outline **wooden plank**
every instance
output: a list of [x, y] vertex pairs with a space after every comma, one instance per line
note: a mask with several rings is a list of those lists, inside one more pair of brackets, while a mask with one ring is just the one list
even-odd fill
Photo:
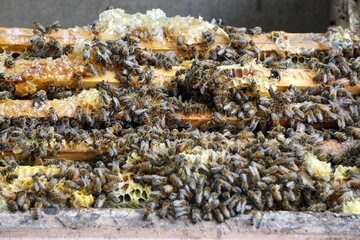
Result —
[[[305, 50], [325, 51], [329, 48], [323, 41], [324, 33], [283, 33], [281, 34], [283, 41], [278, 41], [277, 44], [272, 39], [272, 33], [264, 33], [259, 35], [247, 35], [247, 38], [254, 40], [257, 46], [264, 52], [282, 51], [289, 52], [296, 51], [300, 49]], [[33, 35], [32, 29], [22, 28], [6, 28], [2, 27], [0, 30], [0, 48], [15, 51], [23, 51], [31, 46], [30, 39]], [[92, 39], [95, 35], [86, 27], [79, 28], [61, 29], [57, 32], [54, 32], [49, 35], [54, 37], [62, 44], [73, 44], [78, 41], [85, 39]], [[178, 47], [175, 40], [171, 42], [167, 41], [162, 44], [156, 44], [142, 39], [139, 46], [158, 51], [166, 51], [178, 49]], [[223, 39], [219, 37], [214, 45], [219, 44], [230, 44]], [[108, 40], [107, 38], [102, 40]]]
[[[83, 87], [88, 88], [95, 87], [96, 84], [104, 80], [112, 84], [120, 85], [119, 81], [115, 79], [115, 71], [107, 71], [106, 75], [93, 76], [89, 75], [82, 60], [71, 58], [65, 56], [54, 60], [44, 59], [28, 61], [26, 60], [18, 60], [13, 68], [5, 68], [3, 63], [0, 63], [0, 72], [6, 73], [6, 81], [14, 85], [16, 90], [16, 94], [20, 96], [25, 96], [41, 89], [45, 89], [50, 82], [54, 82], [56, 86], [75, 87], [75, 79], [73, 76], [77, 73], [81, 73], [85, 75], [83, 79]], [[269, 81], [281, 91], [292, 85], [301, 89], [305, 89], [318, 85], [313, 81], [316, 71], [311, 69], [281, 69], [280, 72], [281, 77], [280, 80], [273, 80]], [[186, 62], [180, 66], [174, 66], [172, 70], [159, 69], [152, 67], [155, 75], [150, 83], [163, 86], [169, 83], [175, 78], [176, 71], [182, 69], [186, 69], [190, 66], [190, 62]], [[234, 64], [233, 77], [242, 77], [245, 75], [252, 75], [265, 76], [266, 80], [271, 74], [271, 68], [257, 67], [253, 72], [245, 73]], [[353, 86], [347, 86], [347, 89], [354, 95], [360, 95], [360, 84]], [[232, 66], [227, 66], [227, 69], [231, 69]], [[331, 83], [326, 84], [330, 85]]]
[[[299, 52], [300, 50], [304, 51], [308, 50], [321, 51], [325, 51], [329, 49], [329, 48], [324, 41], [325, 34], [321, 33], [289, 33], [277, 31], [273, 31], [275, 32], [261, 34], [257, 35], [247, 35], [247, 38], [251, 39], [255, 42], [257, 47], [263, 52], [267, 53], [272, 52], [279, 52], [277, 51], [286, 52]], [[279, 36], [278, 41], [275, 41], [274, 36]]]
[[[66, 116], [71, 118], [75, 115], [76, 107], [81, 106], [83, 110], [87, 111], [89, 114], [95, 107], [91, 105], [84, 105], [81, 101], [69, 99], [70, 100], [62, 100], [57, 99], [46, 101], [42, 104], [38, 108], [33, 106], [34, 100], [10, 100], [0, 101], [0, 116], [17, 117], [21, 116], [36, 117], [41, 118], [50, 117], [49, 108], [52, 107], [54, 108], [56, 112], [58, 117], [62, 117]], [[195, 113], [187, 115], [180, 111], [176, 111], [175, 114], [182, 118], [182, 122], [188, 121], [192, 122], [193, 126], [198, 127], [202, 124], [209, 121], [213, 120], [212, 110], [207, 110], [197, 114]], [[246, 124], [250, 122], [252, 118], [241, 120], [235, 117], [230, 117], [220, 114], [222, 121], [227, 122], [233, 124], [238, 124], [242, 122]], [[321, 123], [315, 124], [314, 123], [314, 127], [319, 128], [327, 126], [331, 126], [336, 127], [336, 123], [331, 121], [325, 121]], [[289, 120], [286, 118], [282, 118], [280, 122], [283, 126], [287, 126]], [[327, 108], [327, 104], [317, 104], [322, 106], [323, 108]], [[290, 108], [291, 107], [302, 104], [289, 104]], [[341, 109], [341, 113], [347, 111], [346, 109]], [[262, 112], [258, 112], [258, 116], [262, 116]], [[121, 117], [121, 113], [114, 116], [117, 117]]]
[[[0, 49], [12, 51], [23, 51], [31, 46], [30, 39], [34, 34], [32, 29], [26, 28], [8, 28], [0, 27]], [[88, 39], [92, 39], [94, 36], [90, 29], [85, 27], [80, 28], [60, 29], [56, 32], [52, 32], [49, 36], [51, 36], [58, 40], [62, 44], [74, 44], [81, 40]]]
[[142, 221], [141, 216], [142, 211], [138, 209], [62, 209], [58, 210], [50, 209], [44, 209], [42, 218], [34, 221], [30, 211], [24, 213], [20, 212], [12, 213], [6, 211], [0, 212], [1, 232], [3, 238], [53, 238], [57, 237], [66, 238], [111, 238], [115, 236], [121, 238], [148, 238], [153, 239], [157, 238], [186, 239], [242, 239], [267, 240], [274, 239], [281, 240], [290, 238], [294, 240], [317, 239], [321, 240], [330, 239], [358, 239], [360, 235], [360, 215], [349, 216], [330, 213], [298, 212], [287, 212], [283, 211], [271, 212], [264, 212], [256, 225], [251, 225], [251, 215], [239, 215], [226, 221], [222, 224], [218, 224], [214, 221], [202, 221], [197, 224], [192, 224], [188, 218], [181, 218], [176, 220], [168, 219], [160, 219], [153, 215], [149, 221]]
[[[59, 150], [55, 156], [49, 156], [43, 157], [43, 160], [54, 159], [61, 160], [84, 161], [93, 161], [97, 159], [95, 150], [82, 144], [83, 145], [79, 145], [75, 148], [67, 146]], [[330, 153], [334, 154], [341, 155], [350, 147], [353, 146], [354, 142], [353, 140], [349, 140], [344, 142], [340, 142], [334, 139], [329, 139], [317, 144], [314, 147], [321, 149], [326, 153]], [[18, 160], [24, 160], [28, 159], [28, 156], [24, 156], [20, 153], [15, 153], [9, 150], [2, 152], [2, 156], [11, 156]], [[254, 140], [251, 138], [247, 138], [242, 142], [243, 146], [239, 146], [243, 151], [246, 144]], [[118, 153], [121, 154], [122, 150], [117, 148]], [[86, 141], [92, 142], [91, 138]], [[106, 152], [106, 149], [102, 149], [103, 152]], [[99, 142], [103, 141], [100, 138], [98, 141]]]

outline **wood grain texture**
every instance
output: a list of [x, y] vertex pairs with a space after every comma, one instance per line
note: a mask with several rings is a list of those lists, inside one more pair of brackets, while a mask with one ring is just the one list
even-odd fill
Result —
[[44, 209], [42, 218], [38, 220], [33, 220], [30, 212], [20, 213], [11, 213], [4, 211], [0, 213], [0, 228], [3, 238], [38, 238], [43, 237], [50, 238], [54, 237], [93, 238], [139, 238], [204, 239], [248, 239], [263, 240], [274, 239], [281, 240], [290, 238], [294, 240], [307, 239], [358, 239], [360, 235], [360, 215], [342, 215], [330, 213], [298, 212], [287, 212], [283, 211], [271, 212], [264, 212], [257, 225], [251, 225], [250, 221], [251, 215], [239, 215], [220, 224], [210, 221], [202, 221], [197, 224], [192, 224], [188, 218], [177, 219], [176, 223], [170, 219], [160, 219], [153, 215], [149, 221], [142, 221], [141, 216], [141, 210], [137, 209], [63, 209], [59, 210], [49, 209]]
[[[281, 40], [278, 45], [272, 39], [271, 32], [258, 35], [247, 35], [247, 39], [252, 39], [260, 49], [261, 51], [266, 52], [280, 51], [289, 52], [299, 50], [309, 50], [322, 51], [330, 49], [324, 42], [324, 34], [320, 33], [281, 33]], [[15, 51], [23, 51], [31, 46], [30, 39], [33, 35], [32, 29], [24, 28], [6, 28], [2, 27], [0, 30], [0, 48]], [[54, 37], [62, 44], [73, 44], [80, 40], [87, 39], [92, 39], [95, 35], [86, 27], [79, 28], [61, 29], [57, 32], [54, 32], [49, 35]], [[140, 43], [140, 47], [144, 47], [156, 51], [163, 51], [176, 50], [178, 47], [175, 40], [171, 41], [167, 41], [162, 44], [155, 44], [143, 38]], [[215, 37], [215, 41], [214, 45], [219, 44], [229, 44], [228, 40], [221, 37]], [[105, 40], [112, 40], [110, 39], [102, 39]]]

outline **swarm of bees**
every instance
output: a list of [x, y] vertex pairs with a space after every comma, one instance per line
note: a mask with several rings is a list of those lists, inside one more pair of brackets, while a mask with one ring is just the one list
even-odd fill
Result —
[[[80, 106], [76, 108], [75, 115], [59, 117], [54, 108], [49, 107], [49, 116], [44, 118], [24, 116], [16, 117], [0, 116], [0, 150], [4, 153], [11, 151], [21, 157], [6, 157], [0, 164], [1, 201], [5, 201], [10, 212], [32, 210], [34, 219], [41, 217], [43, 208], [84, 207], [106, 208], [111, 207], [143, 207], [145, 220], [157, 215], [161, 218], [177, 218], [188, 216], [194, 224], [202, 220], [224, 221], [239, 214], [249, 214], [258, 211], [280, 210], [295, 211], [325, 211], [342, 212], [347, 203], [358, 197], [360, 182], [360, 134], [359, 113], [360, 99], [346, 90], [345, 86], [357, 84], [360, 69], [358, 46], [339, 46], [324, 52], [308, 52], [300, 54], [307, 66], [317, 71], [314, 81], [320, 83], [303, 91], [291, 85], [283, 93], [269, 88], [267, 96], [261, 95], [257, 88], [255, 80], [246, 87], [239, 89], [232, 83], [232, 71], [220, 67], [235, 64], [244, 66], [254, 59], [259, 62], [260, 50], [252, 40], [247, 39], [246, 34], [261, 34], [261, 28], [248, 29], [219, 25], [230, 37], [230, 46], [215, 45], [213, 31], [203, 32], [203, 47], [184, 45], [185, 40], [179, 37], [175, 40], [180, 55], [172, 52], [155, 52], [138, 46], [140, 39], [136, 36], [129, 34], [114, 40], [103, 41], [96, 37], [87, 41], [82, 48], [82, 59], [86, 72], [74, 74], [75, 88], [58, 87], [53, 83], [29, 96], [35, 108], [40, 108], [48, 100], [63, 99], [79, 94], [83, 88], [82, 79], [89, 76], [102, 76], [108, 71], [116, 71], [117, 86], [104, 81], [97, 83], [96, 88], [102, 100], [102, 107], [90, 111]], [[56, 58], [74, 53], [74, 46], [70, 44], [63, 46], [54, 38], [47, 36], [62, 26], [56, 22], [46, 28], [35, 22], [31, 48], [16, 59], [6, 59], [4, 63], [8, 69], [15, 65], [17, 59]], [[192, 60], [189, 69], [176, 70], [176, 76], [167, 87], [159, 88], [151, 84], [155, 67], [169, 70], [186, 60]], [[270, 81], [279, 81], [281, 70], [292, 66], [291, 58], [281, 53], [273, 53], [261, 62], [271, 69]], [[72, 161], [57, 159], [57, 153], [70, 146], [86, 147], [95, 153], [93, 161]], [[317, 163], [346, 169], [343, 174], [345, 181], [336, 181], [332, 172], [327, 176], [320, 175], [309, 163], [309, 153], [314, 154]], [[0, 100], [17, 99], [14, 87], [5, 80], [5, 74], [0, 74]], [[349, 143], [347, 149], [341, 153], [328, 151], [322, 147], [322, 142], [332, 140]], [[196, 126], [187, 116], [211, 114], [211, 119]], [[35, 167], [32, 171], [24, 173], [23, 166]]]

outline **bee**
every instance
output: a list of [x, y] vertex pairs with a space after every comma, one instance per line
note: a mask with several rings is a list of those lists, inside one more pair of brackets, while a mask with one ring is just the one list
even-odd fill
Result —
[[34, 183], [34, 188], [36, 192], [40, 192], [38, 191], [45, 189], [45, 187], [43, 183], [41, 182], [39, 177], [43, 174], [40, 173], [37, 173], [33, 175], [32, 178], [32, 179]]
[[7, 201], [8, 208], [11, 212], [15, 212], [19, 210], [18, 203], [17, 205], [16, 201], [12, 200], [8, 200], [10, 201]]
[[149, 217], [154, 210], [155, 206], [156, 206], [154, 202], [151, 202], [147, 204], [146, 205], [143, 212], [143, 217], [142, 215], [143, 220], [148, 220], [149, 218]]
[[21, 208], [23, 208], [24, 202], [25, 204], [26, 196], [26, 192], [24, 191], [22, 191], [18, 193], [16, 200], [17, 205]]
[[258, 26], [251, 29], [248, 29], [248, 34], [253, 35], [258, 35], [262, 33], [262, 28]]
[[274, 200], [279, 202], [282, 201], [282, 194], [281, 194], [279, 185], [270, 185], [270, 190], [272, 194]]
[[316, 72], [316, 73], [313, 79], [316, 82], [322, 82], [326, 83], [328, 82], [327, 75], [324, 70], [325, 69], [319, 68]]
[[93, 184], [93, 189], [94, 193], [98, 193], [97, 194], [101, 193], [102, 189], [102, 183], [100, 177], [96, 176], [94, 179]]
[[274, 206], [274, 201], [273, 196], [271, 192], [266, 192], [265, 195], [266, 206], [270, 209]]
[[201, 219], [201, 213], [199, 209], [197, 208], [191, 208], [191, 221], [194, 223], [198, 223]]
[[308, 207], [309, 212], [310, 211], [319, 212], [324, 212], [327, 208], [326, 204], [324, 203], [314, 203], [312, 204]]
[[249, 44], [252, 48], [252, 50], [258, 55], [256, 56], [260, 56], [261, 50], [258, 48], [253, 40], [251, 40], [250, 39]]
[[91, 51], [90, 45], [86, 43], [84, 46], [83, 53], [83, 60], [85, 61], [89, 59], [90, 57], [90, 49]]
[[55, 108], [53, 107], [51, 107], [49, 108], [50, 122], [53, 126], [54, 125], [56, 124], [59, 118], [58, 117], [55, 111]]
[[240, 174], [240, 179], [241, 185], [240, 185], [243, 190], [248, 190], [249, 187], [247, 175], [245, 173], [241, 173], [243, 174]]
[[56, 32], [60, 29], [59, 28], [63, 27], [58, 23], [60, 22], [56, 21], [46, 27], [45, 30], [45, 34], [49, 34], [53, 31], [57, 31]]
[[358, 81], [358, 77], [357, 74], [358, 76], [357, 72], [351, 72], [350, 75], [350, 80], [351, 86], [355, 86], [356, 85]]
[[165, 69], [168, 70], [172, 70], [173, 63], [172, 65], [171, 61], [165, 61], [164, 66]]
[[299, 171], [298, 177], [298, 181], [300, 185], [300, 188], [308, 189], [312, 190], [316, 189], [315, 188], [309, 177], [305, 172], [301, 171], [300, 173]]
[[0, 100], [6, 100], [12, 98], [13, 95], [9, 92], [7, 91], [1, 91], [0, 94]]
[[58, 58], [62, 55], [63, 51], [62, 45], [53, 37], [50, 37], [50, 41], [46, 43], [44, 48], [45, 50], [45, 56], [50, 57], [54, 58], [52, 59]]
[[78, 91], [82, 89], [83, 86], [82, 81], [82, 74], [80, 73], [78, 73], [74, 75], [75, 81], [76, 90], [78, 90]]
[[215, 219], [218, 223], [220, 223], [224, 222], [224, 217], [220, 210], [218, 209], [216, 209], [213, 211]]
[[220, 203], [219, 208], [224, 218], [225, 219], [229, 219], [231, 216], [230, 212], [228, 208], [225, 204], [221, 204]]
[[181, 179], [175, 174], [171, 174], [169, 178], [171, 182], [175, 187], [179, 188], [183, 186], [183, 183]]
[[354, 127], [347, 127], [347, 131], [357, 139], [360, 138], [360, 128]]
[[247, 194], [248, 194], [249, 197], [252, 201], [257, 209], [262, 210], [263, 208], [263, 204], [261, 196], [261, 191], [257, 190], [255, 191], [249, 190]]
[[67, 179], [64, 183], [65, 186], [71, 189], [78, 190], [80, 189], [78, 185], [78, 183], [77, 185], [74, 181], [68, 180]]
[[91, 74], [94, 76], [98, 76], [98, 73], [96, 69], [95, 68], [91, 63], [87, 62], [85, 65], [85, 66], [90, 73]]
[[203, 189], [196, 189], [195, 192], [195, 203], [200, 205], [202, 203], [203, 197]]
[[84, 122], [88, 127], [92, 128], [94, 126], [94, 122], [92, 117], [85, 111], [83, 111], [82, 116], [82, 118]]
[[296, 115], [301, 119], [305, 119], [305, 115], [303, 111], [301, 111], [298, 107], [294, 107], [293, 110]]
[[205, 47], [209, 45], [210, 44], [214, 43], [215, 39], [214, 41], [214, 35], [213, 33], [208, 31], [209, 32], [202, 32], [203, 43], [205, 46]]
[[14, 67], [15, 65], [15, 63], [12, 57], [11, 58], [9, 57], [5, 59], [4, 62], [5, 67], [10, 68]]
[[38, 91], [31, 96], [31, 99], [35, 99], [33, 103], [33, 106], [36, 108], [38, 108], [47, 100], [47, 96], [46, 91], [42, 90], [40, 90]]
[[254, 227], [258, 228], [261, 220], [262, 214], [260, 212], [256, 211], [252, 211], [251, 214], [250, 222], [252, 226], [256, 226]]
[[7, 182], [11, 182], [19, 177], [18, 176], [17, 174], [9, 174], [8, 176], [7, 174], [6, 180]]
[[63, 49], [63, 53], [66, 55], [72, 54], [74, 50], [74, 45], [72, 44], [66, 44]]
[[341, 130], [345, 129], [346, 125], [346, 123], [344, 117], [345, 116], [338, 116], [337, 119], [337, 124], [340, 130], [341, 128]]
[[347, 140], [347, 137], [345, 133], [341, 132], [335, 132], [334, 135], [335, 138], [341, 142], [343, 142]]
[[33, 210], [33, 217], [36, 221], [37, 220], [41, 217], [42, 213], [43, 201], [39, 199], [38, 198], [35, 202]]
[[273, 80], [273, 79], [277, 80], [281, 80], [281, 75], [280, 70], [276, 69], [272, 69], [270, 73], [269, 80]]
[[168, 214], [168, 212], [170, 207], [170, 203], [167, 201], [166, 201], [161, 205], [161, 209], [160, 207], [158, 214], [159, 213], [160, 218], [165, 218]]
[[42, 26], [39, 22], [34, 22], [33, 26], [33, 30], [34, 34], [39, 34], [37, 33], [44, 35], [46, 32], [46, 28]]
[[25, 200], [22, 206], [21, 205], [21, 210], [24, 211], [24, 212], [29, 210], [30, 208], [31, 203], [29, 199], [30, 198], [25, 198]]
[[184, 42], [182, 38], [181, 37], [177, 37], [177, 44], [180, 48], [182, 52], [186, 53], [188, 51], [185, 45], [184, 46]]

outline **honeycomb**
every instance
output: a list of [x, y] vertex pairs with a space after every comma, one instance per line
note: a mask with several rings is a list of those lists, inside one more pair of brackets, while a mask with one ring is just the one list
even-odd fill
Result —
[[257, 63], [254, 59], [241, 66], [240, 64], [236, 65], [219, 66], [218, 69], [219, 71], [229, 69], [233, 71], [238, 71], [232, 79], [231, 84], [235, 87], [241, 89], [249, 86], [254, 79], [256, 83], [256, 90], [260, 91], [262, 96], [268, 96], [268, 91], [270, 87], [274, 87], [272, 83], [267, 77], [268, 73], [265, 73], [262, 65]]
[[92, 206], [94, 202], [94, 198], [91, 194], [89, 195], [84, 194], [84, 192], [80, 191], [73, 191], [71, 196], [70, 199], [70, 203], [71, 207], [78, 208], [87, 208]]
[[331, 164], [318, 160], [316, 156], [313, 153], [309, 152], [305, 154], [305, 160], [307, 164], [308, 165], [315, 176], [322, 178], [327, 181], [329, 181], [331, 176], [332, 172]]
[[93, 109], [97, 109], [105, 105], [104, 104], [104, 103], [101, 96], [97, 89], [92, 88], [90, 89], [81, 91], [79, 94], [68, 98], [66, 98], [63, 100], [79, 102], [80, 103], [91, 110]]
[[343, 207], [343, 213], [350, 214], [359, 214], [360, 212], [360, 200], [352, 200], [354, 201], [349, 201], [344, 203], [342, 209]]
[[192, 149], [188, 150], [187, 150], [179, 155], [183, 155], [186, 160], [191, 163], [194, 163], [195, 159], [200, 158], [201, 163], [205, 164], [205, 165], [209, 163], [211, 160], [211, 155], [215, 154], [216, 155], [219, 153], [211, 149], [205, 149], [199, 146], [197, 146]]
[[59, 167], [55, 166], [18, 166], [14, 171], [15, 174], [19, 176], [19, 178], [30, 178], [37, 173], [43, 173], [48, 177], [50, 177], [54, 175], [59, 173]]
[[[13, 193], [17, 193], [21, 191], [31, 192], [35, 192], [35, 185], [33, 181], [32, 176], [38, 173], [43, 173], [47, 176], [40, 175], [39, 179], [46, 189], [48, 182], [46, 177], [50, 177], [55, 174], [59, 173], [59, 167], [53, 166], [19, 166], [14, 170], [14, 174], [18, 174], [18, 178], [9, 183], [10, 182], [3, 181], [1, 182], [2, 186], [2, 195], [0, 198], [0, 209], [3, 205], [4, 195], [10, 195]], [[94, 201], [93, 196], [85, 194], [84, 191], [74, 190], [69, 188], [64, 185], [64, 180], [61, 180], [56, 184], [52, 190], [56, 193], [60, 194], [69, 200], [70, 205], [76, 208], [91, 207]]]
[[360, 169], [356, 167], [348, 167], [340, 165], [335, 169], [334, 176], [334, 180], [336, 181], [340, 181], [349, 179], [349, 177], [346, 173], [347, 170], [350, 170], [357, 174], [360, 174]]
[[116, 205], [119, 207], [140, 207], [145, 202], [147, 202], [151, 200], [150, 196], [151, 192], [151, 187], [146, 185], [142, 185], [138, 183], [137, 183], [132, 180], [133, 174], [128, 174], [124, 173], [126, 174], [120, 174], [120, 179], [121, 179], [118, 184], [118, 188], [115, 192], [114, 190], [114, 195], [119, 198], [120, 202]]
[[[197, 19], [193, 17], [185, 17], [177, 16], [168, 18], [162, 10], [158, 9], [148, 10], [145, 15], [140, 13], [132, 14], [126, 14], [123, 9], [111, 9], [100, 14], [98, 23], [96, 25], [96, 29], [100, 32], [100, 36], [104, 39], [111, 39], [120, 37], [125, 35], [128, 29], [136, 29], [136, 31], [143, 32], [144, 37], [145, 36], [151, 37], [153, 42], [158, 42], [162, 43], [166, 41], [166, 36], [172, 36], [173, 38], [180, 37], [185, 38], [185, 44], [194, 44], [202, 42], [202, 32], [211, 30], [212, 32], [215, 25], [203, 20], [201, 17]], [[223, 38], [228, 39], [227, 34], [219, 28], [217, 31]]]

